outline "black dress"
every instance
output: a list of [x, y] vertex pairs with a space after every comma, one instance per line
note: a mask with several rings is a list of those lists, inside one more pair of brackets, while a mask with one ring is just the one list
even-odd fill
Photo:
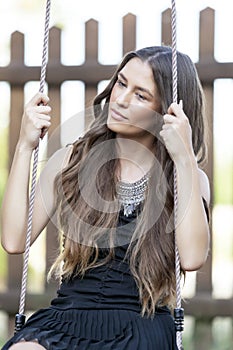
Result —
[[[41, 309], [31, 316], [21, 330], [6, 343], [2, 349], [7, 350], [13, 344], [23, 339], [27, 341], [37, 340], [43, 347], [49, 350], [157, 350], [177, 350], [174, 323], [173, 319], [167, 307], [158, 308], [153, 319], [140, 316], [141, 307], [136, 283], [131, 273], [127, 259], [123, 261], [128, 245], [126, 244], [115, 248], [115, 257], [104, 265], [88, 270], [83, 278], [76, 277], [68, 281], [63, 281], [56, 297], [48, 308]], [[134, 214], [127, 218], [121, 214], [120, 219], [121, 233], [125, 224], [135, 220]]]

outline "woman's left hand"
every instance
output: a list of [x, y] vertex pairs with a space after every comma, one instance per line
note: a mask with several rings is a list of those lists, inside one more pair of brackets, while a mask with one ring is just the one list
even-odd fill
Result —
[[184, 159], [194, 154], [192, 143], [192, 132], [191, 127], [189, 121], [182, 108], [182, 101], [181, 100], [179, 104], [173, 102], [168, 109], [168, 113], [163, 116], [164, 123], [160, 132], [160, 136], [161, 136], [164, 142], [165, 146], [171, 157], [173, 161], [177, 161], [180, 159]]

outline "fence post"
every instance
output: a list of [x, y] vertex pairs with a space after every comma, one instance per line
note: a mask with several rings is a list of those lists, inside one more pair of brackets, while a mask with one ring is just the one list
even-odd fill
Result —
[[[52, 108], [52, 123], [48, 133], [47, 157], [49, 158], [53, 153], [61, 147], [60, 137], [61, 123], [61, 107], [60, 84], [57, 85], [49, 84], [48, 89], [48, 94], [50, 98], [50, 104]], [[46, 276], [59, 250], [59, 242], [58, 231], [54, 224], [50, 221], [46, 229]], [[49, 65], [55, 66], [56, 64], [60, 66], [61, 58], [61, 30], [54, 27], [50, 29], [49, 38], [49, 50], [48, 71], [49, 74]], [[56, 288], [58, 287], [58, 281], [50, 281], [47, 285], [45, 277], [45, 288], [47, 293], [54, 293]]]
[[136, 16], [132, 14], [127, 14], [127, 15], [123, 17], [123, 55], [124, 55], [128, 52], [136, 49]]
[[162, 15], [161, 20], [162, 18], [161, 27], [161, 41], [162, 45], [163, 45], [171, 46], [172, 41], [171, 24], [171, 9], [169, 8], [162, 12]]
[[[20, 128], [24, 105], [24, 90], [22, 85], [11, 85], [10, 117], [9, 134], [9, 160], [8, 164], [10, 169], [12, 163], [16, 145], [18, 140]], [[18, 308], [19, 297], [20, 293], [21, 281], [21, 277], [23, 261], [22, 254], [18, 255], [7, 255], [8, 265], [8, 290], [12, 292], [18, 296], [16, 303]], [[24, 62], [24, 35], [19, 32], [13, 32], [11, 39], [11, 58], [9, 66], [13, 66], [16, 65], [23, 68]], [[14, 326], [14, 320], [13, 315], [9, 315], [9, 334], [12, 334]]]
[[[92, 64], [98, 66], [98, 23], [96, 20], [92, 19], [88, 21], [87, 21], [85, 25], [86, 32], [85, 33], [85, 64], [91, 63]], [[85, 108], [88, 108], [86, 113], [85, 114], [85, 130], [91, 122], [92, 120], [91, 114], [89, 111], [89, 109], [92, 104], [92, 102], [97, 93], [97, 84], [87, 84], [85, 87]]]
[[[200, 12], [199, 37], [199, 63], [203, 62], [207, 62], [209, 63], [214, 61], [214, 18], [215, 12], [210, 7]], [[208, 144], [208, 164], [206, 164], [205, 170], [210, 181], [211, 191], [213, 195], [213, 85], [214, 81], [210, 84], [203, 84], [203, 88], [206, 101], [206, 114], [209, 132], [208, 133], [209, 137]], [[196, 287], [196, 295], [208, 295], [210, 299], [212, 296], [212, 226], [210, 221], [211, 240], [210, 245], [210, 254], [203, 268], [197, 272]], [[195, 329], [194, 342], [196, 350], [203, 350], [211, 348], [212, 342], [212, 319], [208, 319], [204, 314], [202, 319], [195, 319]]]

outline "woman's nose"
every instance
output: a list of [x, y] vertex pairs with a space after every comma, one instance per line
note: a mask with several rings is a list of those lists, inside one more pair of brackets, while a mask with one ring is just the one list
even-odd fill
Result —
[[116, 99], [116, 103], [120, 106], [124, 108], [127, 108], [129, 106], [130, 102], [130, 94], [127, 92], [125, 91], [118, 95], [118, 97]]

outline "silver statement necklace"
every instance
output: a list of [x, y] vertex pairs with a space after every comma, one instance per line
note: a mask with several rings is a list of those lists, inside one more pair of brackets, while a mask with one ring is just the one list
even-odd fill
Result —
[[130, 215], [135, 211], [140, 204], [144, 201], [145, 197], [145, 193], [148, 186], [148, 181], [150, 176], [148, 171], [148, 173], [144, 175], [141, 179], [133, 183], [128, 183], [121, 181], [118, 182], [116, 188], [118, 199], [124, 211], [124, 215], [128, 217]]

